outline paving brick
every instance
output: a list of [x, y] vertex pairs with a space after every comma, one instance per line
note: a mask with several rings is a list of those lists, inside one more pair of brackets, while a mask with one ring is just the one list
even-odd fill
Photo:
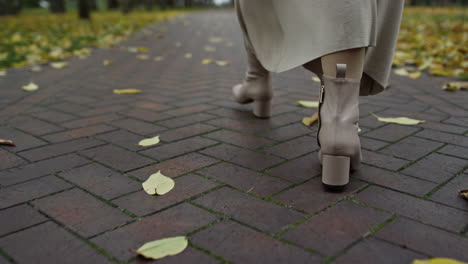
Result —
[[201, 112], [212, 109], [216, 108], [216, 106], [214, 106], [206, 104], [196, 104], [198, 105], [187, 106], [174, 109], [168, 110], [162, 113], [167, 114], [173, 116], [179, 116], [191, 114]]
[[40, 119], [23, 116], [23, 117], [14, 120], [14, 121], [10, 124], [16, 128], [26, 132], [33, 135], [39, 136], [44, 134], [56, 132], [62, 130], [63, 130], [63, 128], [53, 124], [40, 120]]
[[83, 241], [61, 228], [56, 224], [52, 222], [48, 222], [20, 232], [16, 233], [0, 239], [0, 247], [4, 250], [19, 263], [108, 263], [112, 263], [105, 257], [89, 246]]
[[387, 142], [382, 141], [369, 138], [362, 136], [360, 136], [360, 140], [361, 146], [362, 148], [367, 150], [374, 151], [378, 149], [382, 148], [388, 144]]
[[266, 197], [278, 192], [288, 187], [291, 184], [287, 182], [274, 177], [267, 176], [267, 175], [250, 170], [234, 165], [227, 163], [223, 163], [203, 169], [197, 172], [214, 179], [220, 182], [225, 183], [234, 187], [250, 193], [254, 193], [261, 196]]
[[142, 135], [151, 135], [166, 129], [166, 128], [161, 126], [152, 124], [138, 120], [129, 118], [125, 119], [123, 119], [109, 123], [112, 125], [129, 131], [135, 133]]
[[41, 178], [29, 181], [15, 185], [3, 188], [0, 194], [0, 209], [8, 207], [28, 201], [42, 196], [57, 192], [71, 187], [71, 185], [53, 176], [47, 176]]
[[14, 154], [2, 149], [0, 149], [0, 159], [1, 161], [0, 166], [0, 170], [2, 170], [10, 168], [19, 166], [24, 164], [27, 163], [26, 161], [19, 157]]
[[34, 113], [32, 113], [32, 115], [41, 119], [45, 121], [56, 123], [58, 123], [74, 119], [75, 118], [77, 118], [75, 116], [70, 114], [52, 110], [47, 110], [49, 111], [45, 111]]
[[142, 191], [136, 192], [113, 200], [113, 203], [117, 204], [118, 206], [127, 210], [139, 216], [147, 215], [178, 203], [218, 186], [217, 183], [204, 179], [202, 177], [191, 174], [174, 179], [176, 184], [172, 191], [162, 196], [152, 196]]
[[136, 151], [144, 149], [146, 148], [138, 145], [139, 141], [145, 138], [145, 137], [136, 134], [123, 130], [118, 130], [107, 133], [96, 136], [96, 138], [103, 140], [130, 150], [135, 151]]
[[0, 211], [0, 222], [2, 223], [0, 226], [0, 237], [8, 233], [23, 229], [28, 227], [48, 220], [47, 218], [27, 205], [21, 205], [14, 207]]
[[12, 152], [17, 152], [32, 148], [41, 146], [46, 144], [46, 142], [37, 138], [12, 128], [3, 126], [0, 126], [0, 135], [2, 135], [2, 138], [8, 139], [13, 141], [16, 145], [15, 147], [9, 147], [8, 150]]
[[233, 263], [321, 263], [321, 257], [305, 251], [299, 248], [279, 241], [271, 237], [248, 228], [232, 221], [224, 221], [200, 232], [195, 234], [191, 239], [195, 244], [207, 249], [215, 254], [222, 256], [225, 259]]
[[148, 110], [157, 112], [165, 110], [172, 108], [171, 106], [159, 103], [157, 103], [149, 101], [136, 101], [135, 103], [131, 104], [130, 103], [130, 107], [134, 107], [139, 108], [146, 109]]
[[314, 152], [295, 159], [268, 170], [266, 172], [271, 175], [291, 181], [295, 183], [299, 183], [305, 180], [310, 179], [316, 176], [321, 174], [321, 170], [320, 163], [317, 153]]
[[175, 177], [195, 170], [211, 165], [220, 161], [197, 153], [190, 153], [185, 155], [175, 158], [161, 162], [157, 164], [139, 169], [128, 173], [142, 180], [147, 180], [148, 176], [160, 170], [165, 175], [171, 177]]
[[73, 154], [70, 154], [30, 164], [13, 169], [8, 170], [0, 172], [0, 185], [5, 186], [11, 185], [17, 183], [39, 177], [49, 174], [65, 170], [88, 163], [89, 161], [77, 155]]
[[162, 121], [160, 121], [156, 124], [171, 128], [175, 128], [185, 126], [192, 124], [197, 123], [216, 118], [216, 116], [211, 114], [203, 113], [196, 113], [194, 114], [170, 119]]
[[466, 147], [468, 147], [468, 136], [455, 135], [453, 134], [426, 129], [416, 134], [416, 136], [441, 142], [448, 143], [454, 145]]
[[119, 116], [114, 114], [103, 114], [105, 115], [96, 116], [85, 118], [78, 119], [71, 121], [61, 123], [61, 126], [68, 128], [75, 128], [86, 127], [111, 121], [119, 118]]
[[274, 141], [265, 138], [254, 136], [247, 134], [243, 134], [223, 129], [223, 130], [216, 131], [203, 136], [205, 137], [232, 144], [251, 149], [255, 149], [269, 145], [274, 143]]
[[73, 129], [62, 132], [52, 134], [44, 136], [43, 138], [51, 142], [60, 142], [79, 138], [92, 136], [98, 134], [113, 130], [116, 130], [113, 127], [105, 125], [97, 125], [93, 126]]
[[194, 202], [205, 207], [228, 216], [232, 217], [237, 220], [266, 232], [275, 233], [304, 217], [304, 215], [300, 213], [278, 205], [262, 200], [241, 192], [226, 187], [210, 193], [195, 200]]
[[162, 259], [151, 261], [142, 257], [136, 259], [132, 264], [146, 264], [150, 263], [165, 264], [185, 264], [198, 263], [209, 264], [220, 263], [220, 261], [194, 248], [189, 247], [181, 253], [173, 256], [169, 256]]
[[318, 150], [319, 148], [316, 141], [316, 137], [304, 136], [288, 141], [284, 142], [264, 150], [264, 151], [281, 157], [287, 159], [292, 159], [314, 151]]
[[449, 205], [458, 208], [462, 210], [468, 211], [468, 203], [459, 196], [455, 195], [462, 189], [466, 189], [468, 185], [468, 171], [467, 173], [461, 174], [457, 176], [429, 197], [430, 200]]
[[105, 164], [111, 167], [125, 172], [133, 170], [150, 164], [156, 162], [133, 152], [131, 152], [111, 145], [107, 145], [83, 151], [80, 153], [92, 159]]
[[369, 205], [387, 210], [407, 217], [415, 219], [424, 223], [429, 224], [457, 232], [459, 232], [466, 226], [466, 219], [468, 219], [468, 212], [456, 209], [429, 201], [420, 199], [401, 193], [375, 186], [371, 186], [371, 187], [360, 193], [355, 196], [356, 199]]
[[351, 180], [350, 184], [346, 187], [345, 191], [340, 193], [326, 192], [324, 191], [320, 177], [312, 180], [274, 196], [273, 200], [278, 201], [286, 205], [309, 213], [313, 213], [330, 205], [344, 198], [344, 197], [349, 196], [366, 185], [365, 183], [355, 180]]
[[447, 145], [442, 148], [436, 151], [440, 153], [441, 153], [458, 157], [466, 159], [468, 159], [468, 148], [466, 148], [458, 146], [451, 145]]
[[379, 151], [380, 152], [389, 155], [410, 160], [415, 160], [429, 153], [435, 149], [442, 146], [444, 144], [437, 142], [423, 139], [416, 137], [408, 137], [397, 143], [389, 146]]
[[125, 111], [124, 111], [120, 113], [126, 116], [131, 117], [145, 121], [150, 122], [154, 122], [170, 118], [173, 116], [163, 113], [158, 113], [146, 110], [140, 109], [131, 109], [133, 110]]
[[376, 226], [385, 222], [392, 214], [365, 207], [349, 201], [343, 201], [331, 208], [301, 224], [283, 235], [284, 238], [300, 245], [317, 251], [328, 256], [334, 255], [353, 243], [355, 241], [362, 237]]
[[419, 130], [420, 130], [420, 128], [409, 126], [394, 124], [387, 124], [386, 126], [380, 127], [371, 131], [367, 133], [366, 132], [364, 136], [372, 138], [389, 142], [394, 142], [412, 134]]
[[391, 170], [397, 170], [402, 167], [408, 163], [408, 161], [403, 159], [394, 157], [392, 156], [369, 151], [362, 149], [362, 153], [363, 157], [362, 163], [364, 163], [378, 167], [379, 167]]
[[90, 148], [105, 144], [103, 142], [92, 139], [82, 138], [84, 139], [79, 139], [53, 144], [48, 145], [19, 153], [19, 155], [31, 161], [36, 161], [58, 156], [81, 150]]
[[79, 167], [60, 173], [59, 175], [67, 180], [72, 182], [80, 187], [101, 197], [109, 200], [130, 192], [141, 190], [141, 184], [138, 182], [129, 178], [128, 177], [96, 163], [92, 163], [87, 165]]
[[407, 168], [402, 171], [402, 173], [420, 178], [438, 183], [441, 183], [447, 180], [458, 172], [462, 171], [464, 167], [468, 165], [468, 160], [465, 160], [436, 153], [432, 153], [432, 154], [420, 160], [414, 164]]
[[247, 121], [243, 120], [237, 120], [226, 118], [218, 118], [220, 119], [216, 119], [208, 121], [205, 123], [218, 127], [225, 128], [243, 132], [252, 133], [258, 133], [268, 128], [263, 123]]
[[202, 124], [196, 123], [198, 124], [195, 124], [170, 130], [163, 132], [160, 134], [160, 138], [162, 141], [169, 142], [178, 140], [194, 136], [208, 132], [216, 129], [218, 128], [208, 125]]
[[100, 107], [93, 109], [89, 109], [85, 111], [80, 111], [74, 112], [78, 115], [82, 117], [86, 117], [100, 115], [108, 113], [114, 113], [120, 111], [121, 111], [127, 108], [127, 106], [123, 105], [113, 105], [111, 106], [104, 107]]
[[283, 159], [265, 153], [255, 152], [238, 147], [233, 146], [225, 144], [216, 146], [200, 151], [201, 153], [224, 160], [244, 166], [256, 170], [262, 170], [272, 166], [283, 161]]
[[418, 196], [423, 196], [432, 190], [437, 187], [437, 184], [432, 182], [411, 177], [398, 173], [385, 170], [379, 168], [373, 167], [366, 165], [362, 165], [361, 168], [353, 173], [352, 176], [353, 177], [393, 189], [399, 191], [409, 193]]
[[87, 108], [78, 104], [64, 101], [62, 101], [51, 106], [50, 107], [50, 108], [63, 112], [72, 114], [76, 114], [79, 112], [88, 110], [87, 109]]
[[391, 264], [411, 263], [414, 259], [427, 259], [428, 257], [424, 255], [411, 251], [402, 247], [391, 244], [377, 239], [372, 238], [368, 238], [354, 246], [344, 255], [338, 258], [334, 263], [340, 264], [357, 263], [368, 263]]
[[154, 158], [158, 160], [165, 160], [184, 154], [195, 151], [200, 150], [219, 143], [219, 142], [212, 140], [200, 137], [194, 137], [186, 139], [158, 146], [139, 152], [140, 153]]
[[51, 217], [60, 222], [72, 230], [85, 237], [89, 237], [111, 229], [127, 222], [133, 218], [124, 214], [119, 210], [110, 206], [79, 189], [74, 189], [33, 201], [32, 204], [37, 208]]
[[126, 260], [135, 255], [128, 249], [136, 249], [147, 242], [168, 237], [183, 235], [211, 223], [217, 219], [216, 216], [204, 210], [188, 204], [182, 204], [157, 214], [135, 222], [118, 229], [100, 235], [92, 239], [92, 241], [114, 256], [121, 260]]
[[402, 218], [400, 217], [384, 227], [375, 234], [376, 237], [383, 239], [402, 246], [411, 250], [417, 251], [434, 257], [443, 257], [455, 259], [462, 261], [468, 261], [468, 253], [465, 248], [468, 248], [468, 239], [464, 237], [426, 225], [407, 219]]
[[278, 128], [277, 129], [269, 130], [263, 133], [261, 133], [261, 135], [271, 139], [279, 141], [283, 141], [309, 134], [313, 135], [314, 133], [311, 129], [305, 126], [301, 123], [296, 123], [294, 124], [293, 124]]
[[425, 128], [447, 132], [452, 133], [458, 134], [462, 134], [468, 130], [466, 127], [455, 126], [441, 123], [437, 122], [425, 122], [417, 125], [417, 126]]

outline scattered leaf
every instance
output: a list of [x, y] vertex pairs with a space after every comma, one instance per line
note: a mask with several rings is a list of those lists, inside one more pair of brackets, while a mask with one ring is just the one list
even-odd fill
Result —
[[60, 69], [64, 68], [68, 66], [68, 63], [66, 62], [53, 62], [49, 64], [51, 65], [51, 66], [56, 69]]
[[208, 41], [212, 43], [218, 43], [223, 42], [223, 38], [219, 37], [210, 37]]
[[212, 63], [214, 61], [211, 59], [204, 59], [203, 61], [202, 59], [202, 64], [204, 64], [204, 65]]
[[158, 195], [163, 195], [167, 193], [173, 189], [175, 185], [175, 184], [174, 180], [164, 175], [159, 171], [158, 172], [151, 175], [149, 177], [146, 181], [142, 183], [142, 186], [146, 193], [153, 195], [157, 194]]
[[450, 82], [442, 86], [442, 89], [448, 91], [466, 90], [468, 90], [468, 82]]
[[371, 112], [372, 115], [377, 118], [378, 121], [388, 123], [394, 123], [404, 125], [414, 125], [425, 122], [425, 120], [419, 120], [406, 117], [380, 117]]
[[114, 89], [113, 92], [115, 94], [137, 94], [141, 93], [141, 90], [137, 89]]
[[6, 76], [7, 73], [6, 70], [0, 70], [0, 76]]
[[188, 59], [192, 58], [192, 53], [187, 53], [183, 56]]
[[225, 66], [230, 64], [230, 62], [229, 61], [217, 60], [216, 63], [218, 66]]
[[144, 60], [148, 60], [150, 58], [149, 55], [145, 54], [140, 54], [136, 56], [137, 59]]
[[310, 126], [315, 122], [318, 120], [318, 112], [316, 112], [310, 117], [305, 117], [302, 119], [302, 123], [306, 126]]
[[359, 126], [358, 129], [358, 133], [362, 131], [362, 130]]
[[182, 43], [180, 42], [175, 42], [174, 46], [175, 45], [177, 47], [181, 47], [182, 45]]
[[417, 72], [409, 73], [408, 76], [409, 77], [413, 79], [416, 79], [420, 77], [421, 76], [421, 72], [419, 71], [415, 71]]
[[397, 75], [404, 76], [408, 76], [409, 73], [406, 68], [401, 68], [394, 70], [394, 73]]
[[12, 140], [2, 139], [0, 139], [0, 145], [12, 146], [14, 147], [16, 146]]
[[30, 92], [38, 90], [39, 86], [38, 88], [38, 85], [32, 82], [31, 82], [27, 85], [22, 86], [22, 90]]
[[42, 67], [38, 65], [32, 65], [30, 69], [32, 72], [38, 72], [42, 71]]
[[139, 142], [138, 145], [141, 146], [149, 146], [157, 144], [160, 142], [159, 136], [154, 136], [156, 137], [144, 139]]
[[315, 76], [313, 76], [312, 79], [315, 83], [316, 82], [320, 83], [321, 81], [319, 77]]
[[468, 200], [468, 188], [467, 190], [463, 190], [459, 191], [459, 196], [461, 196], [463, 198]]
[[461, 262], [453, 259], [445, 258], [431, 258], [433, 259], [421, 260], [417, 260], [419, 259], [414, 260], [411, 264], [466, 264], [465, 262]]
[[154, 61], [163, 61], [164, 59], [164, 57], [162, 56], [156, 56], [158, 57], [154, 57]]
[[204, 50], [207, 52], [215, 52], [216, 50], [216, 48], [211, 46], [208, 46], [208, 45], [204, 47]]
[[301, 106], [308, 108], [317, 108], [319, 106], [319, 102], [317, 101], [312, 101], [300, 100], [295, 101]]
[[147, 53], [149, 51], [148, 48], [141, 46], [139, 47], [138, 47], [137, 51], [138, 49], [138, 53], [139, 52]]
[[114, 63], [110, 60], [104, 60], [103, 63], [104, 66], [109, 66], [113, 64]]
[[136, 47], [128, 47], [128, 49], [127, 50], [132, 53], [138, 53], [138, 48]]
[[188, 239], [184, 236], [178, 236], [176, 237], [166, 238], [145, 243], [145, 244], [136, 250], [134, 250], [134, 253], [138, 254], [146, 258], [155, 259], [159, 259], [163, 258], [167, 256], [171, 256], [176, 255], [184, 251], [188, 245]]

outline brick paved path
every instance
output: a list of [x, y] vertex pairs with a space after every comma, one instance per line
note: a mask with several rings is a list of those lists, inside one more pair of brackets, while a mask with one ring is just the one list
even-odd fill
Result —
[[[244, 76], [245, 61], [240, 32], [234, 14], [227, 11], [194, 12], [185, 18], [149, 27], [118, 47], [96, 51], [86, 60], [72, 59], [68, 68], [59, 70], [49, 68], [40, 73], [32, 73], [23, 69], [11, 70], [8, 76], [0, 79], [0, 137], [13, 139], [18, 147], [0, 147], [0, 263], [143, 263], [129, 251], [148, 241], [175, 235], [189, 235], [190, 247], [180, 255], [164, 259], [157, 263], [322, 263], [410, 263], [412, 259], [441, 256], [468, 261], [468, 202], [456, 196], [461, 187], [468, 188], [468, 92], [449, 93], [438, 89], [447, 79], [422, 76], [418, 81], [392, 75], [392, 88], [374, 97], [361, 97], [360, 122], [364, 161], [363, 168], [354, 174], [348, 190], [340, 195], [322, 192], [314, 126], [311, 130], [300, 123], [301, 119], [315, 110], [299, 108], [294, 101], [298, 99], [317, 100], [318, 84], [310, 80], [311, 74], [301, 69], [275, 75], [274, 116], [268, 120], [253, 119], [248, 105], [238, 105], [230, 98], [230, 88]], [[175, 179], [176, 187], [172, 192], [160, 197], [149, 196], [142, 191], [139, 183], [158, 170]], [[371, 111], [383, 116], [404, 116], [427, 120], [422, 124], [413, 126], [379, 123], [370, 115]], [[146, 46], [151, 57], [164, 56], [164, 61], [140, 60], [127, 50], [127, 46]], [[163, 142], [156, 146], [144, 148], [136, 146], [139, 139], [159, 134]], [[112, 90], [118, 88], [137, 88], [144, 91], [139, 95], [113, 95]], [[21, 92], [19, 88], [32, 79], [42, 88], [34, 93]], [[231, 60], [230, 66], [201, 65], [201, 59]], [[208, 39], [214, 36], [225, 38], [223, 43], [210, 43]], [[166, 27], [165, 39], [157, 40], [154, 36]], [[204, 45], [216, 46], [216, 52], [205, 52]], [[106, 68], [101, 62], [108, 58], [115, 64]], [[194, 53], [191, 59], [183, 57], [186, 52]]]

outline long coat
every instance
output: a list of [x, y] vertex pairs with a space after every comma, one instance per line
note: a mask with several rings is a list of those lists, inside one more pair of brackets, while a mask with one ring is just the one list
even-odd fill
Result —
[[[404, 0], [236, 0], [236, 10], [246, 44], [254, 53], [265, 68], [272, 72], [282, 72], [309, 63], [320, 63], [320, 57], [337, 51], [367, 46], [365, 58], [364, 72], [361, 81], [360, 96], [371, 95], [382, 92], [387, 86], [401, 21]], [[317, 75], [321, 73], [314, 71]]]

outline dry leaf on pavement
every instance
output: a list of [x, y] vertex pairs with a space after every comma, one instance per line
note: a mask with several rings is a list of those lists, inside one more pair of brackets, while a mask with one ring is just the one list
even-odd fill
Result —
[[317, 101], [312, 101], [300, 100], [295, 101], [301, 106], [308, 108], [317, 108], [319, 106], [319, 102]]
[[386, 123], [394, 123], [404, 125], [414, 125], [425, 122], [425, 120], [419, 120], [406, 117], [380, 117], [371, 112], [370, 111], [371, 115], [372, 115], [377, 118], [378, 121]]
[[31, 82], [27, 85], [22, 86], [22, 90], [30, 92], [38, 90], [39, 86], [38, 88], [38, 85], [32, 82]]
[[151, 175], [149, 177], [146, 181], [142, 183], [142, 186], [145, 192], [151, 195], [163, 195], [167, 193], [173, 189], [175, 185], [175, 181], [170, 178], [164, 175], [159, 171], [158, 172]]
[[141, 93], [141, 90], [137, 89], [114, 89], [113, 92], [115, 94], [137, 94]]
[[149, 146], [157, 144], [160, 142], [159, 136], [154, 136], [156, 137], [144, 139], [139, 142], [138, 145], [141, 146]]
[[159, 259], [163, 258], [167, 256], [171, 256], [176, 255], [184, 251], [188, 245], [188, 241], [187, 237], [183, 236], [177, 236], [175, 237], [171, 237], [157, 240], [146, 243], [136, 250], [132, 250], [133, 252], [142, 256], [146, 258], [153, 259]]
[[12, 147], [16, 146], [12, 140], [2, 139], [0, 139], [0, 145], [10, 146], [14, 146]]

